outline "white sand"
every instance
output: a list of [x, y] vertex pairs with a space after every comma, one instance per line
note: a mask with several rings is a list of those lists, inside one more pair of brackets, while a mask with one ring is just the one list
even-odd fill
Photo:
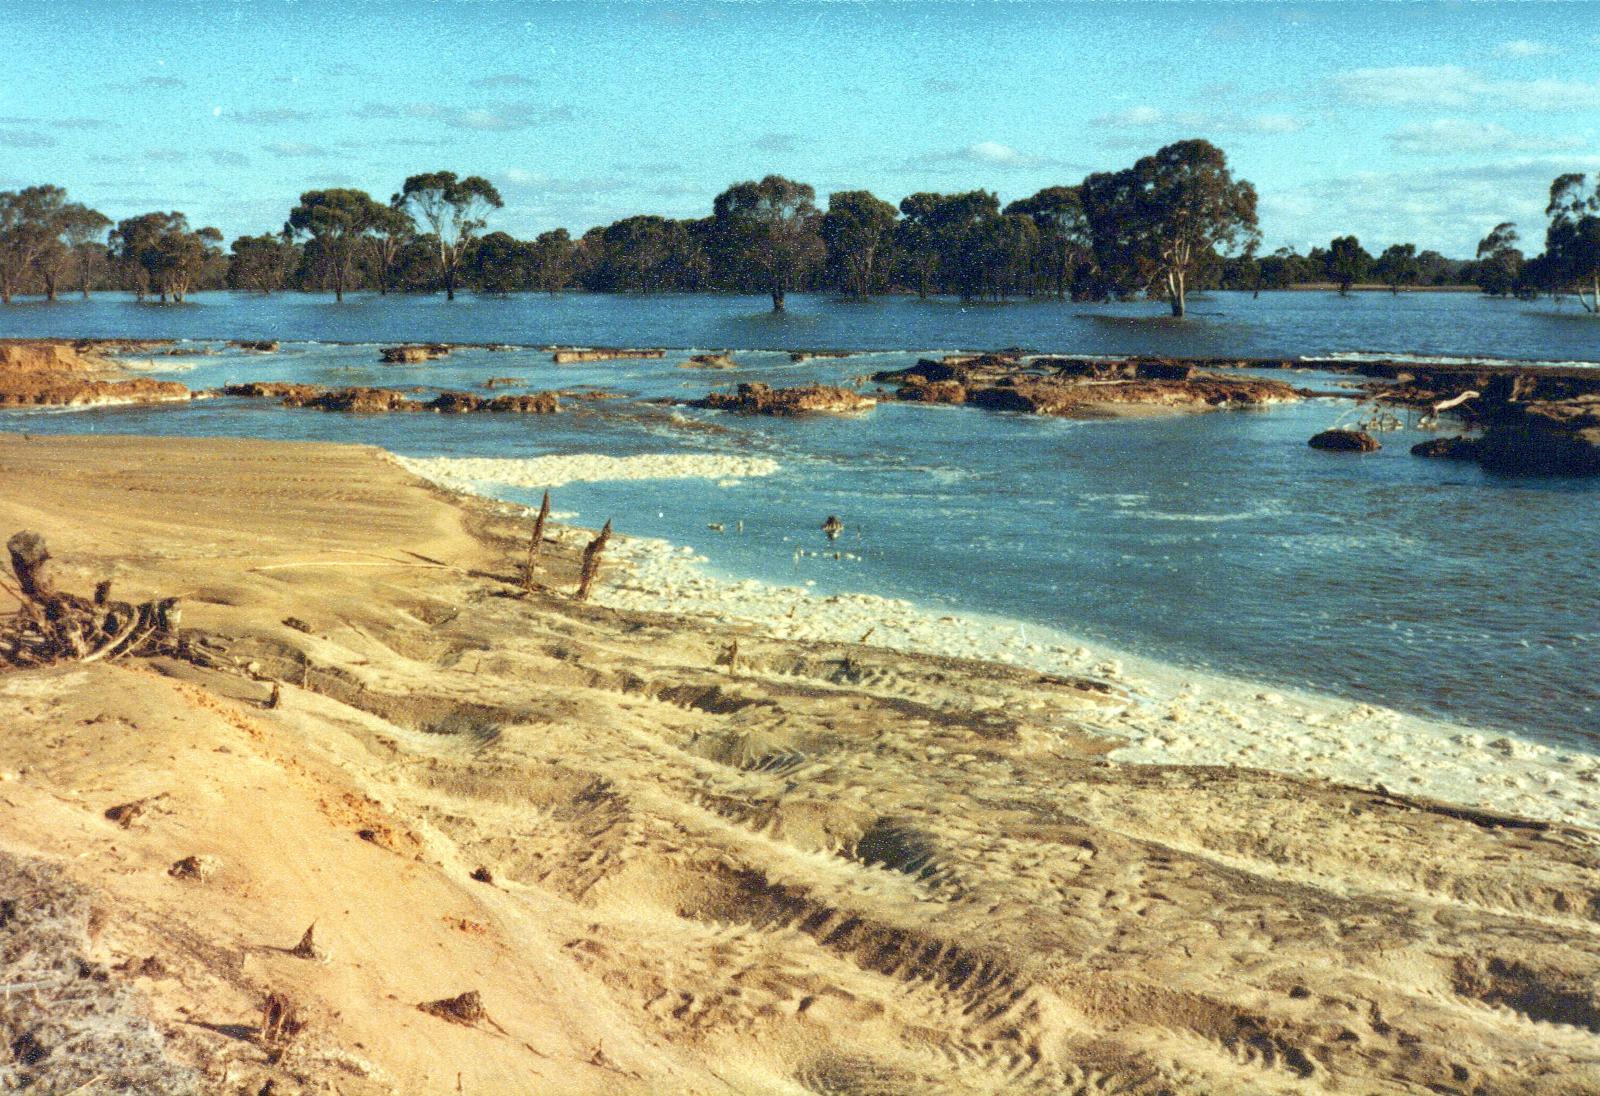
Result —
[[596, 600], [614, 607], [702, 616], [747, 626], [778, 638], [873, 644], [893, 649], [1004, 662], [1045, 671], [1095, 675], [1127, 690], [1128, 704], [1082, 721], [1091, 730], [1128, 741], [1110, 757], [1125, 763], [1248, 766], [1449, 801], [1526, 816], [1600, 827], [1600, 753], [1584, 742], [1560, 749], [1514, 734], [1428, 720], [1385, 707], [1198, 672], [1086, 644], [1066, 633], [1002, 618], [934, 613], [902, 600], [859, 594], [820, 596], [803, 587], [718, 579], [705, 573], [703, 556], [657, 539], [621, 538], [616, 554], [624, 563], [597, 589]]
[[779, 464], [771, 459], [710, 454], [650, 454], [616, 458], [598, 454], [565, 454], [519, 459], [476, 458], [415, 458], [396, 456], [398, 462], [414, 474], [454, 489], [473, 490], [480, 485], [501, 485], [536, 488], [552, 488], [575, 482], [702, 478], [725, 481], [770, 475], [779, 470]]

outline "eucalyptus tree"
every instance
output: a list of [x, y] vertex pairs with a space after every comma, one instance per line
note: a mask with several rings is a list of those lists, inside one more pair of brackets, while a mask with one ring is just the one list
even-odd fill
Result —
[[66, 191], [52, 184], [0, 192], [0, 303], [9, 304], [37, 272], [37, 263], [55, 246], [59, 246], [60, 216], [66, 204]]
[[918, 192], [902, 199], [899, 205], [901, 217], [895, 229], [895, 241], [898, 255], [907, 272], [915, 283], [919, 297], [925, 299], [936, 289], [941, 257], [935, 218], [944, 196], [930, 192]]
[[574, 245], [566, 228], [557, 228], [540, 234], [532, 243], [529, 257], [533, 287], [555, 295], [570, 283], [573, 275], [574, 259]]
[[1038, 253], [1043, 271], [1059, 300], [1066, 297], [1079, 271], [1092, 255], [1090, 234], [1078, 187], [1052, 186], [1039, 191], [1031, 197], [1012, 202], [1003, 211], [1008, 215], [1025, 215], [1032, 219], [1038, 233]]
[[287, 235], [262, 234], [253, 236], [240, 236], [232, 242], [226, 282], [231, 288], [258, 292], [266, 296], [284, 287], [298, 266], [301, 258], [299, 250]]
[[1353, 234], [1332, 239], [1324, 256], [1324, 274], [1338, 285], [1340, 296], [1347, 295], [1352, 285], [1366, 277], [1374, 260]]
[[990, 191], [974, 190], [939, 197], [926, 214], [946, 288], [955, 290], [963, 299], [972, 299], [982, 295], [989, 287], [989, 275], [996, 244], [994, 237], [1001, 214], [997, 195]]
[[306, 237], [313, 246], [311, 250], [325, 262], [335, 291], [336, 301], [342, 301], [344, 291], [352, 282], [352, 275], [372, 232], [388, 214], [388, 209], [364, 191], [345, 187], [303, 192], [297, 205], [291, 210], [283, 231], [289, 238]]
[[1222, 150], [1204, 140], [1185, 140], [1168, 145], [1121, 171], [1089, 175], [1079, 189], [1085, 220], [1101, 274], [1120, 294], [1139, 290], [1168, 299], [1174, 317], [1185, 316], [1187, 289], [1196, 271], [1228, 254], [1253, 249], [1259, 240], [1256, 191], [1248, 181], [1234, 179]]
[[476, 240], [464, 264], [473, 288], [479, 293], [503, 296], [527, 287], [531, 280], [531, 246], [502, 231], [496, 231]]
[[591, 243], [593, 251], [587, 275], [588, 288], [603, 291], [633, 291], [648, 292], [675, 288], [685, 252], [690, 248], [689, 233], [682, 222], [653, 215], [637, 215], [620, 220], [605, 227]]
[[1546, 276], [1557, 291], [1572, 294], [1586, 311], [1600, 314], [1600, 175], [1591, 189], [1584, 174], [1560, 175], [1552, 184], [1546, 213], [1550, 220], [1546, 235], [1545, 264]]
[[1421, 271], [1415, 244], [1400, 244], [1396, 243], [1386, 248], [1373, 263], [1372, 272], [1382, 283], [1390, 286], [1392, 294], [1397, 295], [1399, 287], [1404, 284], [1413, 284], [1418, 280]]
[[1515, 223], [1505, 222], [1496, 226], [1479, 242], [1476, 252], [1477, 262], [1474, 271], [1474, 281], [1486, 295], [1505, 296], [1515, 291], [1524, 266], [1524, 255], [1518, 246], [1520, 238]]
[[769, 293], [774, 311], [784, 311], [787, 291], [799, 287], [825, 253], [818, 226], [821, 217], [815, 206], [815, 190], [810, 186], [774, 174], [760, 180], [737, 183], [717, 196], [713, 205], [714, 229], [720, 255], [730, 273], [743, 284]]
[[110, 219], [98, 211], [74, 202], [63, 208], [58, 235], [71, 257], [82, 299], [89, 299], [92, 284], [103, 269], [107, 260], [106, 237], [112, 223]]
[[473, 239], [486, 226], [489, 212], [503, 207], [503, 199], [492, 183], [480, 176], [459, 177], [453, 172], [441, 171], [411, 176], [404, 181], [400, 196], [402, 205], [410, 210], [420, 222], [428, 227], [434, 235], [440, 276], [445, 287], [447, 299], [453, 300], [458, 269]]
[[406, 246], [416, 236], [416, 225], [407, 208], [404, 196], [396, 193], [377, 216], [371, 229], [370, 243], [373, 253], [373, 265], [380, 295], [386, 295], [394, 285], [399, 258]]
[[835, 192], [830, 194], [827, 212], [820, 218], [819, 231], [826, 248], [827, 265], [840, 278], [840, 288], [850, 296], [864, 298], [872, 295], [878, 255], [891, 243], [898, 216], [896, 208], [865, 190]]
[[111, 249], [126, 273], [134, 291], [141, 300], [153, 290], [164, 304], [169, 298], [181, 304], [211, 258], [218, 254], [223, 235], [211, 226], [192, 230], [183, 212], [149, 212], [119, 222], [111, 235]]

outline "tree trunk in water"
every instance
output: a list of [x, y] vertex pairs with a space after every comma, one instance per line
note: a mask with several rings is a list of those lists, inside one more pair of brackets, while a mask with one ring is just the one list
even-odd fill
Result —
[[445, 278], [447, 302], [455, 300], [455, 273], [453, 269], [447, 269]]
[[771, 290], [771, 298], [774, 312], [781, 312], [785, 310], [785, 290], [780, 287], [776, 287]]

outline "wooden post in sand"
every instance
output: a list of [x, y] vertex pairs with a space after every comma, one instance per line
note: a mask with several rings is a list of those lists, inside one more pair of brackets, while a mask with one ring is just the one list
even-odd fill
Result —
[[534, 564], [542, 549], [546, 525], [551, 507], [550, 492], [546, 489], [531, 537], [523, 578], [523, 589], [528, 592], [533, 589]]
[[598, 574], [601, 556], [612, 534], [612, 524], [609, 518], [597, 537], [584, 548], [578, 588], [575, 593], [575, 600], [586, 601]]

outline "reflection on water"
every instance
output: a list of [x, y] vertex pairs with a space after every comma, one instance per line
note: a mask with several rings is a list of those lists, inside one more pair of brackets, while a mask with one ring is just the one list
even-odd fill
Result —
[[[720, 453], [777, 460], [777, 474], [727, 486], [706, 480], [571, 484], [556, 491], [558, 507], [595, 526], [614, 516], [620, 530], [694, 545], [721, 571], [782, 582], [815, 582], [822, 591], [864, 590], [1043, 623], [1199, 667], [1335, 692], [1406, 709], [1538, 732], [1600, 732], [1600, 704], [1591, 655], [1600, 638], [1600, 487], [1595, 481], [1497, 481], [1470, 465], [1410, 458], [1411, 430], [1383, 435], [1384, 450], [1366, 457], [1313, 451], [1304, 442], [1348, 409], [1347, 402], [1316, 400], [1264, 410], [1133, 421], [1078, 422], [889, 403], [862, 417], [795, 420], [751, 419], [645, 404], [643, 398], [692, 396], [740, 380], [839, 382], [915, 360], [907, 351], [795, 363], [784, 353], [740, 353], [737, 372], [680, 368], [687, 357], [555, 367], [546, 353], [463, 350], [425, 366], [382, 366], [373, 347], [296, 344], [267, 356], [233, 354], [173, 361], [173, 377], [196, 388], [249, 378], [477, 389], [489, 376], [524, 378], [505, 392], [603, 384], [635, 399], [568, 403], [562, 415], [335, 415], [222, 398], [180, 407], [0, 416], [0, 429], [252, 436], [366, 442], [411, 455], [527, 457], [551, 453]], [[843, 518], [846, 534], [830, 546], [817, 528], [829, 513]], [[1339, 379], [1312, 374], [1297, 379], [1324, 389]], [[537, 503], [535, 489], [505, 494]], [[612, 332], [606, 343], [642, 341]]]

